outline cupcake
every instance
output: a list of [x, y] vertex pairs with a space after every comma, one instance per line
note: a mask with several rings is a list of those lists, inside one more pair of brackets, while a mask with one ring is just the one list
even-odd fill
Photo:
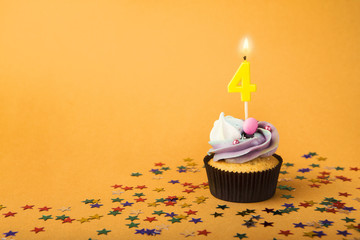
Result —
[[213, 196], [222, 200], [233, 202], [242, 202], [242, 203], [263, 201], [269, 199], [275, 194], [277, 182], [282, 162], [282, 158], [275, 154], [279, 143], [279, 136], [275, 127], [269, 123], [262, 121], [257, 121], [253, 118], [246, 119], [245, 121], [229, 116], [225, 116], [221, 113], [219, 119], [216, 120], [210, 134], [210, 140], [209, 144], [212, 146], [204, 160], [205, 165], [208, 178], [210, 191]]

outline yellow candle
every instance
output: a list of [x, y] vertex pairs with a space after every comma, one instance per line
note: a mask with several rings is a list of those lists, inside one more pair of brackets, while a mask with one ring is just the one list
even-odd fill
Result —
[[[228, 92], [240, 92], [241, 94], [241, 101], [245, 102], [244, 103], [245, 117], [246, 120], [248, 117], [248, 103], [251, 99], [251, 92], [255, 92], [256, 90], [256, 85], [250, 83], [250, 63], [246, 60], [246, 56], [245, 56], [243, 61], [239, 68], [236, 72], [234, 76], [228, 85]], [[249, 51], [249, 46], [247, 38], [246, 38], [244, 42], [243, 49], [244, 53]], [[241, 85], [238, 84], [241, 82]]]
[[[240, 92], [241, 94], [241, 101], [247, 102], [251, 100], [251, 92], [255, 92], [256, 90], [256, 85], [250, 83], [250, 63], [246, 60], [244, 60], [228, 85], [228, 92]], [[241, 85], [238, 84], [241, 82]]]

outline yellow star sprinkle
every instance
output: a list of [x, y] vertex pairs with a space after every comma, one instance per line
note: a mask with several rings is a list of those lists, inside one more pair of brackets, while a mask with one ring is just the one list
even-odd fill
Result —
[[181, 208], [184, 208], [192, 206], [193, 205], [185, 203], [181, 205], [180, 204]]
[[164, 188], [156, 188], [152, 191], [155, 191], [160, 192], [165, 191]]
[[101, 220], [99, 219], [102, 217], [104, 216], [102, 215], [95, 214], [94, 216], [90, 216], [89, 219], [92, 219], [90, 220], [95, 219]]
[[89, 222], [89, 218], [84, 218], [83, 216], [83, 218], [76, 220], [79, 221], [81, 222], [79, 223]]
[[187, 158], [183, 159], [185, 162], [192, 162], [194, 160], [191, 158]]

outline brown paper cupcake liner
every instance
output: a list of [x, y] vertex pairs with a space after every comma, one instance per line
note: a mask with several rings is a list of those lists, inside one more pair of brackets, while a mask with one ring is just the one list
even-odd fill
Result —
[[272, 154], [280, 162], [273, 168], [268, 170], [257, 172], [250, 172], [244, 173], [230, 172], [214, 168], [207, 163], [213, 158], [213, 155], [207, 155], [204, 159], [209, 185], [210, 191], [213, 196], [219, 199], [232, 202], [246, 203], [263, 201], [271, 198], [275, 193], [279, 174], [282, 162], [283, 162], [282, 158], [276, 154]]

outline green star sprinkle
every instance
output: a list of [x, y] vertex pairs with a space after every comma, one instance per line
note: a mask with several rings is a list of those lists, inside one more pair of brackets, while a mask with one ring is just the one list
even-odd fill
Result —
[[326, 211], [326, 208], [315, 207], [317, 208], [313, 211], [317, 211], [324, 212]]
[[285, 199], [295, 198], [291, 195], [286, 195], [282, 194], [281, 198], [287, 198]]
[[158, 215], [159, 216], [163, 214], [167, 214], [162, 210], [160, 211], [155, 211], [151, 214], [156, 215]]
[[86, 204], [93, 203], [94, 199], [87, 199], [83, 201], [82, 202]]
[[280, 171], [280, 174], [288, 174], [290, 172], [284, 171]]
[[350, 218], [346, 217], [345, 219], [340, 219], [346, 221], [346, 223], [351, 222], [355, 222], [355, 218]]
[[303, 180], [304, 179], [308, 179], [306, 177], [302, 176], [296, 176], [295, 179]]
[[62, 215], [60, 216], [56, 216], [56, 220], [63, 220], [69, 217], [70, 216]]
[[137, 228], [140, 223], [136, 223], [132, 222], [129, 224], [124, 224], [130, 228], [134, 228], [133, 227]]
[[136, 173], [132, 173], [131, 176], [135, 176], [138, 177], [142, 175], [141, 173], [137, 172]]
[[173, 223], [178, 222], [180, 223], [181, 219], [179, 218], [178, 218], [172, 217], [174, 218], [167, 220], [170, 221]]
[[314, 163], [310, 165], [308, 165], [314, 168], [319, 167], [319, 164], [314, 164]]
[[295, 189], [296, 188], [290, 187], [292, 186], [283, 185], [279, 185], [278, 188], [282, 190], [286, 190], [291, 191]]
[[103, 235], [101, 234], [107, 235], [108, 232], [111, 232], [111, 230], [106, 230], [105, 228], [101, 230], [97, 230], [98, 234], [99, 235]]
[[115, 202], [120, 202], [125, 199], [115, 198], [113, 199], [112, 200], [113, 204]]
[[121, 212], [117, 211], [111, 211], [107, 214], [110, 215], [111, 215], [115, 216], [119, 214], [121, 214]]
[[158, 199], [156, 199], [156, 202], [162, 202], [162, 203], [166, 201], [166, 199], [162, 198]]
[[292, 163], [284, 163], [284, 166], [289, 167], [291, 167], [295, 165]]
[[128, 220], [133, 221], [135, 220], [139, 220], [138, 216], [127, 216], [129, 217], [124, 220]]
[[166, 171], [169, 170], [171, 169], [168, 167], [163, 167], [160, 169]]
[[142, 193], [135, 193], [133, 196], [139, 197], [144, 196], [146, 196]]
[[47, 221], [49, 219], [53, 219], [52, 216], [53, 215], [49, 215], [45, 216], [47, 215], [42, 215], [42, 217], [38, 219], [44, 219], [42, 220]]
[[342, 170], [343, 172], [344, 168], [338, 166], [338, 167], [335, 168], [337, 171]]
[[242, 234], [237, 233], [234, 237], [237, 238], [241, 239], [245, 238], [249, 238], [246, 236], [246, 233]]

